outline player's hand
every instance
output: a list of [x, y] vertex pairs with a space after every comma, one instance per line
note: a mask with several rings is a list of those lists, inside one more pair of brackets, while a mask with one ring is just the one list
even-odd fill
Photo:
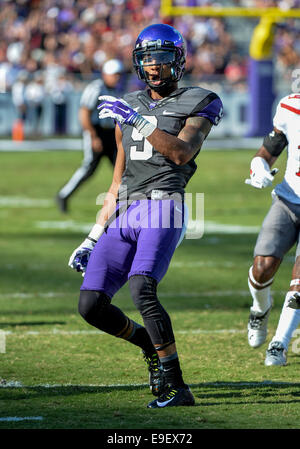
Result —
[[260, 189], [271, 186], [275, 175], [279, 170], [275, 168], [271, 170], [266, 160], [261, 157], [255, 157], [251, 162], [250, 174], [250, 178], [245, 180], [245, 183], [254, 187]]
[[92, 251], [96, 243], [88, 238], [86, 238], [79, 247], [74, 250], [69, 260], [68, 266], [69, 266], [79, 272], [85, 273], [89, 258]]
[[103, 151], [103, 147], [102, 140], [98, 137], [96, 136], [91, 138], [92, 142], [92, 148], [93, 152], [101, 153]]
[[139, 114], [135, 111], [133, 109], [127, 102], [122, 99], [119, 99], [112, 96], [99, 96], [98, 99], [101, 103], [97, 108], [99, 111], [99, 119], [112, 118], [121, 124], [134, 125], [135, 120]]

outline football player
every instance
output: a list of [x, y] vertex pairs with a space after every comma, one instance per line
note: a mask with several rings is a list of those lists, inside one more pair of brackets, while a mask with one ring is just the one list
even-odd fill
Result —
[[122, 62], [117, 59], [110, 59], [104, 63], [102, 70], [102, 77], [89, 83], [83, 91], [80, 101], [79, 118], [82, 129], [82, 135], [83, 151], [84, 157], [81, 165], [57, 194], [56, 200], [59, 210], [65, 214], [68, 210], [68, 200], [81, 185], [94, 174], [103, 156], [107, 156], [113, 166], [115, 163], [117, 149], [115, 140], [114, 121], [109, 119], [99, 122], [96, 110], [99, 95], [117, 95], [121, 93], [119, 88], [120, 78], [124, 70]]
[[275, 187], [272, 193], [273, 201], [270, 209], [263, 222], [254, 251], [254, 260], [249, 272], [248, 284], [253, 300], [248, 325], [248, 342], [251, 347], [256, 348], [260, 346], [265, 342], [267, 335], [267, 324], [272, 305], [272, 299], [270, 289], [277, 271], [285, 254], [296, 244], [296, 255], [289, 290], [286, 295], [276, 332], [266, 352], [265, 366], [277, 365], [281, 366], [286, 365], [288, 346], [293, 333], [300, 321], [300, 292], [300, 146], [299, 134], [300, 130], [300, 95], [292, 94], [281, 99], [278, 105], [273, 121], [274, 128], [272, 132], [264, 138], [263, 144], [251, 162], [250, 177], [246, 182], [256, 188], [264, 188], [271, 185], [277, 169], [270, 170], [278, 157], [287, 146], [288, 155], [285, 175], [283, 181]]
[[[74, 269], [85, 272], [84, 280], [80, 290], [79, 312], [86, 321], [97, 328], [110, 334], [124, 339], [142, 348], [150, 374], [150, 389], [157, 398], [148, 404], [149, 408], [194, 405], [194, 397], [183, 379], [170, 317], [158, 299], [157, 287], [167, 270], [173, 254], [184, 234], [186, 222], [183, 204], [184, 188], [196, 169], [195, 159], [213, 124], [217, 125], [222, 115], [222, 102], [216, 93], [198, 87], [178, 88], [178, 83], [184, 73], [186, 53], [184, 40], [177, 30], [167, 24], [154, 24], [144, 29], [138, 36], [133, 54], [133, 64], [139, 78], [147, 84], [147, 89], [127, 94], [124, 99], [107, 96], [100, 97], [99, 119], [112, 118], [116, 121], [117, 158], [112, 183], [96, 223], [88, 236], [72, 255], [68, 264]], [[136, 323], [111, 303], [114, 294], [128, 281], [134, 303], [143, 318], [144, 327]]]

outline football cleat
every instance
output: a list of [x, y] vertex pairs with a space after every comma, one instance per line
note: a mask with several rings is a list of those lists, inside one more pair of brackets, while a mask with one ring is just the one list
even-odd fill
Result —
[[143, 351], [143, 356], [148, 368], [149, 374], [149, 382], [150, 390], [154, 396], [159, 396], [162, 392], [164, 388], [164, 376], [162, 367], [158, 356], [156, 352], [150, 356]]
[[250, 314], [248, 324], [248, 342], [251, 347], [256, 348], [260, 346], [265, 342], [267, 335], [267, 328], [268, 320], [272, 305], [271, 305], [269, 309], [263, 314], [259, 314], [259, 313], [251, 311]]
[[148, 404], [147, 408], [161, 408], [175, 406], [194, 406], [195, 402], [194, 398], [188, 386], [177, 388], [179, 387], [173, 387], [172, 385], [168, 385], [165, 390], [163, 394], [153, 401]]
[[288, 303], [288, 307], [294, 309], [300, 309], [300, 293], [298, 292], [296, 292], [289, 298]]
[[277, 341], [275, 341], [270, 343], [268, 350], [266, 352], [265, 365], [268, 366], [285, 366], [287, 363], [287, 352], [281, 342]]

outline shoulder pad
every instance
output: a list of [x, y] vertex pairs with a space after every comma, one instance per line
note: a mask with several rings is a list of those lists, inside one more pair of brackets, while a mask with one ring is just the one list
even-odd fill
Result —
[[[296, 94], [291, 94], [282, 98], [279, 103], [279, 106], [282, 108], [289, 109], [289, 110], [293, 111], [293, 109], [296, 109], [300, 115], [300, 95], [300, 94], [298, 94], [294, 93]], [[287, 106], [289, 107], [285, 108], [285, 106]]]

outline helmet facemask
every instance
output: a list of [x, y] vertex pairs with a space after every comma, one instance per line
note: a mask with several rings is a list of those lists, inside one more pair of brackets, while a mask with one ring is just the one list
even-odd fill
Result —
[[145, 45], [139, 48], [136, 48], [133, 52], [133, 63], [139, 78], [149, 85], [151, 89], [158, 90], [172, 83], [179, 81], [184, 71], [185, 58], [181, 49], [170, 45], [162, 45], [156, 41], [157, 42], [149, 42]]

